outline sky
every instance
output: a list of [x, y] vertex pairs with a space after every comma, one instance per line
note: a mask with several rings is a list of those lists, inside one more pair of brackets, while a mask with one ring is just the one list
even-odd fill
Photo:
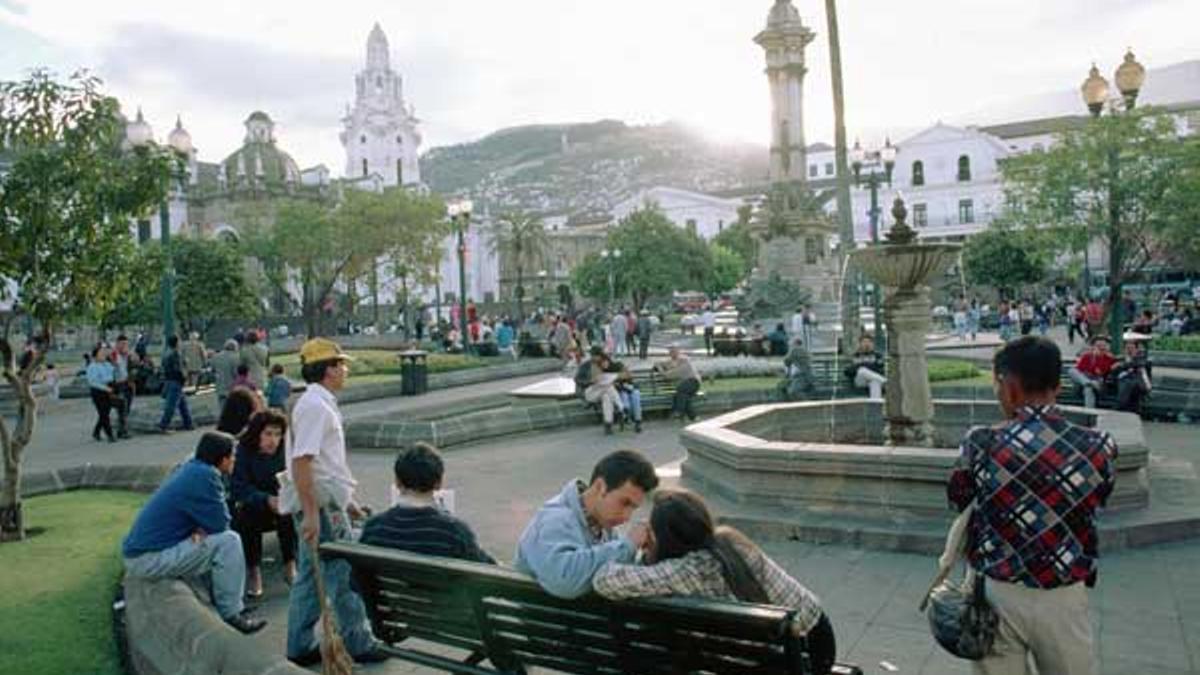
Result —
[[[337, 3], [303, 3], [292, 0], [156, 0], [0, 0], [0, 80], [17, 78], [40, 65], [64, 74], [84, 66], [101, 77], [130, 113], [139, 105], [161, 139], [180, 115], [204, 161], [219, 161], [242, 144], [244, 119], [254, 109], [265, 109], [276, 121], [278, 142], [304, 167], [323, 162], [340, 176], [345, 158], [338, 139], [340, 119], [353, 96], [354, 76], [365, 64], [365, 38], [377, 20], [389, 36], [393, 66], [404, 78], [406, 100], [417, 107], [425, 148], [468, 141], [509, 125], [621, 119], [633, 124], [681, 120], [717, 140], [767, 142], [769, 105], [762, 52], [751, 40], [763, 26], [773, 0], [343, 0]], [[1093, 61], [1110, 74], [1129, 45], [1148, 68], [1199, 58], [1200, 0], [844, 0], [838, 5], [850, 136], [900, 135], [941, 120], [987, 117], [987, 111], [1020, 96], [1077, 88]], [[809, 142], [833, 138], [825, 3], [819, 0], [793, 0], [803, 19], [818, 35], [807, 51], [809, 70], [805, 83], [805, 128]]]

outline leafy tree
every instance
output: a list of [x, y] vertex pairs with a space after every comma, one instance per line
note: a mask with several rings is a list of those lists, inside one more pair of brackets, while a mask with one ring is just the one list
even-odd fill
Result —
[[708, 272], [705, 282], [705, 291], [711, 298], [732, 289], [746, 276], [745, 267], [740, 255], [718, 244], [714, 243], [708, 246], [709, 259]]
[[963, 253], [963, 265], [968, 282], [974, 285], [992, 286], [998, 289], [1002, 299], [1015, 297], [1021, 286], [1039, 283], [1045, 279], [1053, 258], [1053, 251], [1042, 232], [1032, 229], [1013, 228], [1002, 225], [996, 225], [974, 235], [966, 243]]
[[650, 297], [669, 294], [674, 291], [702, 289], [708, 276], [709, 257], [705, 244], [697, 235], [679, 228], [655, 207], [651, 206], [632, 213], [621, 221], [608, 237], [608, 248], [621, 250], [622, 255], [614, 264], [617, 279], [623, 291], [627, 292], [635, 309], [640, 310]]
[[1200, 179], [1200, 144], [1182, 139], [1173, 117], [1160, 109], [1145, 107], [1125, 114], [1100, 116], [1079, 128], [1065, 131], [1048, 151], [1023, 155], [1007, 160], [1001, 167], [1006, 184], [1010, 219], [1019, 225], [1056, 227], [1060, 243], [1070, 251], [1082, 251], [1089, 241], [1101, 241], [1109, 251], [1109, 290], [1105, 311], [1111, 314], [1118, 305], [1121, 286], [1152, 261], [1170, 259], [1175, 244], [1195, 252], [1195, 217], [1200, 211], [1200, 192], [1195, 189]]
[[713, 243], [719, 245], [736, 254], [741, 258], [743, 265], [743, 276], [750, 274], [756, 264], [757, 258], [757, 244], [750, 230], [753, 208], [749, 205], [744, 205], [738, 208], [738, 220], [732, 225], [724, 229], [713, 239]]
[[[125, 123], [116, 100], [102, 93], [100, 80], [79, 72], [63, 83], [44, 70], [36, 70], [25, 80], [0, 82], [0, 150], [10, 158], [9, 170], [0, 180], [0, 277], [14, 284], [0, 284], [0, 295], [15, 292], [19, 308], [38, 323], [38, 343], [51, 346], [55, 330], [68, 318], [99, 319], [128, 291], [134, 251], [130, 223], [164, 200], [174, 171], [179, 170], [178, 159], [170, 150], [152, 145], [131, 150], [124, 147]], [[41, 348], [18, 364], [9, 341], [12, 315], [3, 321], [0, 337], [0, 370], [19, 402], [20, 416], [15, 428], [0, 417], [0, 448], [3, 452], [4, 479], [0, 492], [0, 541], [25, 537], [20, 492], [22, 456], [35, 431], [37, 408], [31, 384], [45, 357]]]
[[534, 268], [542, 262], [546, 256], [549, 248], [549, 239], [542, 222], [533, 215], [522, 213], [509, 213], [503, 215], [496, 221], [490, 234], [489, 244], [492, 251], [499, 254], [501, 261], [509, 262], [513, 265], [516, 277], [515, 297], [517, 305], [516, 316], [522, 320], [524, 316], [524, 274], [526, 270]]
[[[852, 202], [849, 183], [850, 169], [847, 159], [848, 153], [842, 61], [839, 25], [837, 13], [837, 0], [825, 0], [835, 128], [836, 196], [840, 254], [844, 261], [855, 245]], [[851, 291], [850, 275], [843, 275], [841, 321], [843, 327], [842, 346], [844, 353], [851, 354], [859, 339], [860, 313], [857, 294]]]
[[[198, 239], [181, 237], [170, 240], [169, 248], [177, 278], [175, 286], [176, 313], [183, 329], [206, 333], [215, 319], [247, 319], [259, 312], [256, 302], [257, 294], [248, 280], [244, 259], [234, 244], [218, 239]], [[159, 318], [160, 298], [159, 281], [162, 277], [165, 260], [160, 242], [147, 242], [141, 249], [134, 263], [135, 281], [128, 295], [104, 320], [104, 325], [113, 326], [153, 323]]]
[[738, 302], [738, 309], [741, 314], [753, 319], [776, 318], [786, 316], [795, 309], [797, 305], [808, 303], [811, 293], [793, 281], [781, 277], [776, 273], [772, 273], [770, 277], [763, 279], [756, 279], [751, 282], [748, 290]]

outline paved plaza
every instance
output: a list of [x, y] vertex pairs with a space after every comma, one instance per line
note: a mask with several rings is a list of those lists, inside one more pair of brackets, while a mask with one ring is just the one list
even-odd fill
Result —
[[[779, 541], [763, 543], [766, 550], [800, 580], [819, 594], [835, 625], [842, 659], [860, 664], [867, 672], [886, 672], [885, 661], [904, 673], [967, 673], [967, 665], [948, 656], [932, 643], [924, 618], [915, 608], [932, 574], [934, 562], [931, 557]], [[510, 560], [518, 534], [540, 503], [571, 477], [587, 475], [596, 459], [615, 448], [635, 447], [644, 451], [671, 483], [685, 454], [678, 440], [679, 424], [654, 418], [642, 434], [625, 433], [605, 438], [597, 427], [516, 436], [455, 447], [446, 452], [447, 486], [456, 490], [457, 512], [473, 525], [483, 546], [504, 562]], [[1103, 673], [1200, 673], [1200, 575], [1200, 541], [1116, 553], [1102, 558], [1099, 586], [1091, 592], [1092, 620], [1097, 632]], [[199, 432], [139, 437], [118, 444], [94, 443], [86, 436], [92, 418], [86, 401], [63, 401], [48, 411], [28, 459], [28, 470], [37, 471], [90, 462], [116, 464], [176, 462], [190, 454]], [[1200, 449], [1194, 441], [1195, 425], [1146, 424], [1151, 447], [1164, 453], [1153, 460], [1170, 463], [1181, 478], [1200, 490]], [[470, 396], [508, 391], [537, 379], [521, 378], [435, 392], [423, 397], [345, 405], [347, 418], [381, 412], [425, 409]], [[353, 452], [351, 463], [365, 501], [380, 509], [387, 504], [393, 456], [391, 452]], [[257, 640], [263, 649], [283, 650], [287, 592], [276, 570], [268, 566], [268, 596], [262, 610], [273, 622]], [[369, 669], [376, 673], [433, 672], [397, 660]], [[154, 405], [156, 399], [139, 399], [141, 405]]]

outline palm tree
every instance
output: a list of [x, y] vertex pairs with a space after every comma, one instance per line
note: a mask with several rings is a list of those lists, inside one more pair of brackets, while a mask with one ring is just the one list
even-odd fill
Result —
[[524, 294], [524, 274], [526, 270], [539, 264], [545, 257], [549, 247], [549, 239], [541, 219], [526, 213], [514, 212], [502, 215], [496, 220], [491, 231], [490, 246], [492, 251], [500, 256], [501, 262], [506, 261], [513, 265], [516, 278], [515, 296], [517, 305], [516, 314], [518, 321], [524, 318], [523, 302]]
[[[840, 43], [836, 5], [836, 0], [825, 0], [826, 9], [835, 122], [835, 153], [837, 177], [836, 191], [837, 211], [840, 224], [840, 246], [843, 258], [853, 249], [855, 242], [847, 156], [848, 151], [845, 121], [845, 110]], [[855, 348], [860, 321], [860, 315], [857, 295], [850, 286], [848, 273], [841, 279], [843, 342], [844, 353], [850, 353]]]

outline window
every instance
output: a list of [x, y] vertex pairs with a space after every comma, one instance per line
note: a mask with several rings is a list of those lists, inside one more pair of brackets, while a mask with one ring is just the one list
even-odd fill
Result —
[[723, 219], [719, 219], [718, 222], [718, 233], [723, 232], [724, 224], [724, 223]]
[[969, 199], [964, 199], [959, 201], [959, 224], [967, 224], [974, 223], [974, 217], [973, 200]]
[[826, 176], [831, 176], [834, 172], [834, 165], [832, 162], [828, 162], [825, 164], [824, 171]]
[[957, 181], [966, 182], [971, 180], [971, 174], [970, 159], [967, 155], [959, 156], [958, 163]]
[[368, 163], [367, 159], [361, 159], [362, 176], [365, 177], [368, 175]]
[[819, 169], [818, 165], [814, 164], [809, 166], [809, 175], [812, 179], [818, 177], [819, 173]]
[[367, 139], [365, 135], [361, 135], [360, 138], [360, 143], [362, 144], [366, 144], [367, 140]]
[[398, 145], [403, 145], [403, 137], [398, 135], [396, 138], [396, 141]]
[[923, 162], [918, 160], [912, 163], [912, 186], [923, 186], [925, 183], [924, 168]]
[[805, 238], [805, 256], [806, 264], [811, 265], [817, 264], [819, 257], [819, 242], [817, 238], [811, 236]]
[[913, 222], [915, 227], [926, 227], [928, 224], [928, 213], [927, 204], [923, 203], [915, 203], [913, 206]]

